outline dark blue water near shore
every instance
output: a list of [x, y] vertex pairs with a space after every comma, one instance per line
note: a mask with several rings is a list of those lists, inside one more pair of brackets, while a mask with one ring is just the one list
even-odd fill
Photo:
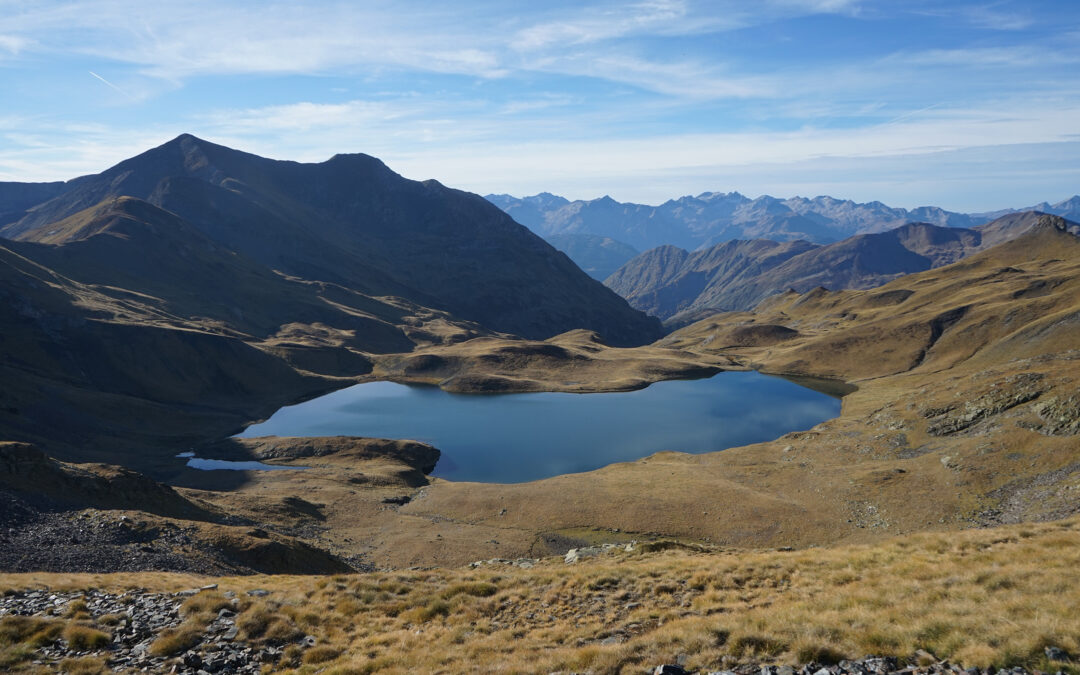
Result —
[[640, 391], [594, 394], [542, 393], [483, 395], [451, 394], [432, 387], [416, 387], [387, 382], [364, 383], [277, 411], [268, 421], [248, 428], [241, 436], [314, 436], [347, 435], [417, 440], [430, 443], [444, 452], [433, 475], [453, 480], [489, 482], [522, 482], [568, 473], [590, 470], [616, 462], [629, 461], [663, 450], [703, 453], [777, 438], [790, 431], [806, 429], [839, 414], [841, 401], [782, 379], [751, 372], [725, 372], [707, 379], [658, 382]]

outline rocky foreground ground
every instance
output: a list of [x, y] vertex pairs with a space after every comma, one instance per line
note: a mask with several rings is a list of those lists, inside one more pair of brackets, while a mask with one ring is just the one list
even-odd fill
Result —
[[[235, 610], [223, 606], [203, 630], [167, 647], [157, 640], [184, 624], [182, 610], [185, 600], [217, 587], [212, 585], [173, 593], [154, 593], [138, 590], [121, 593], [108, 593], [96, 591], [54, 593], [40, 590], [10, 591], [0, 599], [0, 635], [9, 636], [25, 626], [32, 626], [39, 635], [31, 663], [64, 671], [73, 669], [73, 660], [94, 659], [113, 672], [129, 671], [187, 673], [257, 673], [266, 665], [273, 667], [281, 661], [286, 647], [292, 646], [290, 657], [315, 644], [315, 638], [303, 634], [274, 645], [262, 640], [260, 645], [240, 639]], [[88, 628], [84, 631], [67, 628], [53, 638], [49, 627], [43, 623], [55, 618], [78, 619], [80, 615], [111, 630], [111, 634]], [[246, 592], [251, 597], [266, 597], [270, 592], [256, 589]], [[226, 592], [226, 597], [235, 601], [237, 593]]]
[[[65, 672], [84, 672], [87, 664], [115, 672], [133, 671], [202, 675], [212, 673], [262, 673], [317, 659], [305, 659], [306, 651], [319, 645], [315, 636], [297, 634], [291, 640], [241, 640], [236, 607], [221, 607], [203, 631], [165, 650], [161, 641], [185, 622], [182, 613], [186, 601], [204, 592], [216, 590], [216, 584], [170, 593], [154, 593], [139, 589], [116, 594], [92, 590], [83, 592], [51, 592], [46, 590], [9, 591], [0, 597], [0, 639], [5, 639], [32, 623], [39, 635], [30, 658], [31, 664]], [[828, 664], [808, 663], [801, 666], [746, 663], [709, 671], [690, 671], [680, 664], [661, 664], [643, 671], [654, 675], [689, 675], [694, 672], [707, 672], [709, 675], [1043, 675], [1042, 671], [1017, 667], [999, 671], [994, 668], [963, 668], [923, 651], [916, 652], [908, 662], [894, 657], [869, 657]], [[43, 622], [64, 618], [78, 620], [81, 616], [111, 627], [112, 633], [80, 631], [70, 626], [54, 638]], [[1049, 661], [1068, 661], [1071, 657], [1058, 647], [1046, 647], [1045, 651]], [[262, 598], [271, 595], [271, 591], [254, 589], [246, 591], [246, 596]], [[239, 600], [237, 592], [225, 591], [224, 595], [234, 606]]]

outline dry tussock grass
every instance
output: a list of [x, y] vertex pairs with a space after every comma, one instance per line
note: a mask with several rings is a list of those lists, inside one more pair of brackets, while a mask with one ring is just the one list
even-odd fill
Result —
[[[527, 570], [509, 567], [393, 572], [327, 577], [255, 577], [218, 580], [224, 590], [270, 589], [271, 597], [245, 602], [237, 619], [244, 639], [288, 645], [304, 634], [314, 635], [320, 646], [305, 651], [289, 648], [284, 663], [303, 673], [511, 672], [592, 671], [596, 673], [635, 672], [686, 653], [689, 667], [705, 669], [741, 661], [826, 662], [872, 654], [909, 657], [919, 648], [966, 666], [1028, 666], [1053, 671], [1066, 664], [1046, 663], [1042, 648], [1052, 645], [1080, 653], [1080, 623], [1075, 619], [1080, 593], [1074, 570], [1080, 569], [1080, 517], [1066, 521], [944, 534], [921, 534], [870, 546], [778, 552], [704, 553], [676, 550], [645, 554], [621, 553], [568, 566], [554, 559]], [[0, 621], [0, 644], [6, 650], [25, 645], [59, 620], [39, 623]], [[134, 583], [163, 591], [177, 588], [167, 574], [97, 579], [105, 588]], [[224, 595], [205, 592], [186, 603], [189, 623], [213, 615]], [[0, 589], [48, 580], [44, 575], [0, 576]]]

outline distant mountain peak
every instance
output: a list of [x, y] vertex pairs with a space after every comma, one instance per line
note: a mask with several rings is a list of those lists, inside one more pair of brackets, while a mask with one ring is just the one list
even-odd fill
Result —
[[723, 193], [725, 192], [707, 191], [709, 192], [703, 192], [692, 198], [702, 201], [725, 200], [747, 200], [748, 198], [744, 195], [736, 191], [729, 192]]

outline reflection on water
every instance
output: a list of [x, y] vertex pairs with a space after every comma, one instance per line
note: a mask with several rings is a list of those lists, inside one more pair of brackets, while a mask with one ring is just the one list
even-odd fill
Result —
[[444, 452], [433, 474], [452, 480], [494, 482], [520, 482], [598, 468], [614, 462], [629, 461], [664, 450], [700, 453], [774, 439], [789, 431], [806, 429], [839, 413], [841, 401], [782, 379], [751, 372], [726, 372], [707, 379], [660, 382], [640, 391], [593, 394], [541, 393], [486, 395], [452, 394], [433, 387], [416, 387], [387, 382], [359, 384], [297, 405], [282, 408], [267, 421], [248, 428], [241, 436], [316, 436], [347, 435], [427, 441]]

